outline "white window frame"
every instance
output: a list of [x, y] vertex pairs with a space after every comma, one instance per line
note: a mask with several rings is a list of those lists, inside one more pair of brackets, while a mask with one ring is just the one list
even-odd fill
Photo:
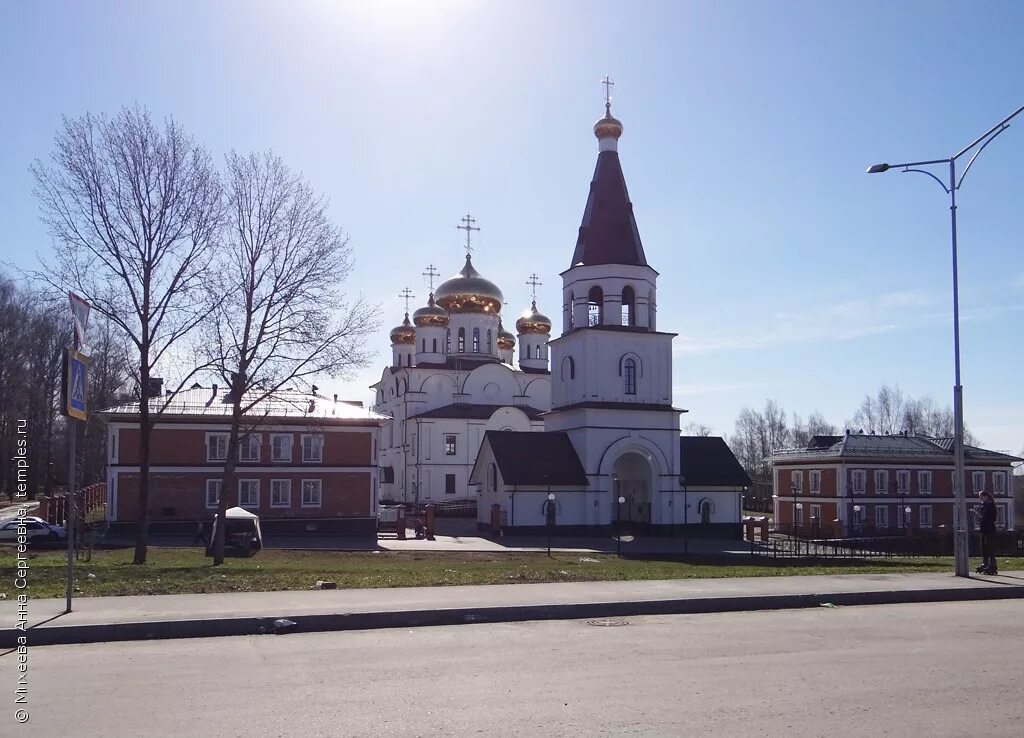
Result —
[[[875, 495], [886, 495], [888, 492], [888, 481], [889, 475], [888, 470], [880, 469], [874, 471]], [[881, 484], [878, 483], [881, 479]]]
[[[262, 441], [262, 434], [256, 433], [248, 433], [241, 436], [239, 440], [238, 455], [239, 462], [244, 462], [257, 463], [260, 461]], [[244, 455], [244, 451], [253, 449], [253, 440], [255, 440], [255, 453], [254, 457], [248, 457]]]
[[[271, 462], [292, 462], [292, 451], [294, 443], [293, 433], [272, 433], [270, 442], [271, 452]], [[288, 440], [285, 448], [287, 452], [287, 456], [278, 457], [275, 453], [277, 449], [276, 441], [283, 438]]]
[[794, 524], [801, 526], [804, 524], [803, 503], [797, 503], [794, 507]]
[[[238, 501], [239, 507], [250, 509], [259, 509], [260, 497], [260, 479], [239, 479], [238, 486]], [[247, 504], [243, 502], [242, 497], [243, 486], [251, 483], [255, 485], [255, 504]]]
[[813, 525], [815, 520], [820, 528], [822, 517], [822, 508], [821, 504], [810, 504], [810, 518]]
[[[207, 462], [223, 462], [227, 460], [227, 456], [228, 434], [219, 432], [208, 432], [205, 434], [206, 448], [206, 458]], [[211, 456], [210, 441], [216, 438], [221, 440], [223, 444], [223, 452], [221, 456], [217, 457]]]
[[[866, 493], [866, 471], [862, 469], [856, 469], [851, 471], [851, 480], [853, 493], [862, 495]], [[858, 481], [860, 482], [859, 487], [858, 486]]]
[[888, 505], [874, 505], [874, 517], [876, 529], [889, 527], [889, 520]]
[[996, 527], [1002, 530], [1006, 530], [1007, 510], [1007, 504], [996, 504], [997, 514]]
[[[985, 489], [985, 471], [972, 471], [971, 474], [972, 491], [975, 495], [980, 491]], [[980, 478], [981, 480], [980, 484], [976, 481]]]
[[1003, 471], [993, 471], [992, 476], [993, 482], [992, 487], [993, 494], [1002, 496], [1007, 494], [1006, 473]]
[[[323, 487], [322, 479], [301, 479], [301, 507], [306, 508], [322, 508]], [[316, 502], [307, 502], [306, 496], [307, 488], [307, 484], [315, 484], [316, 496]]]
[[[270, 508], [291, 508], [291, 479], [271, 479], [270, 484]], [[284, 485], [284, 490], [286, 494], [282, 503], [275, 500], [275, 492], [280, 489], [280, 485]]]
[[[865, 520], [864, 509], [864, 505], [855, 505], [852, 510], [853, 514], [853, 521], [852, 521], [855, 526], [862, 526]], [[859, 507], [861, 509], [856, 509]]]
[[919, 518], [918, 527], [921, 528], [931, 528], [933, 524], [933, 510], [932, 505], [920, 505], [918, 508], [918, 520]]
[[[323, 454], [324, 436], [321, 434], [302, 434], [302, 461], [305, 463], [322, 463], [323, 459]], [[318, 449], [319, 453], [317, 458], [313, 458], [312, 453], [307, 455], [307, 438], [311, 444], [308, 450], [312, 452], [314, 447], [314, 441], [319, 443]]]
[[918, 470], [918, 479], [919, 495], [931, 495], [933, 491], [932, 480], [932, 472], [928, 470]]
[[[911, 474], [910, 470], [903, 469], [896, 471], [897, 487], [897, 493], [905, 495], [910, 494], [911, 482]], [[906, 485], [902, 484], [904, 480], [906, 480]]]
[[[223, 479], [207, 479], [205, 483], [205, 504], [207, 509], [215, 509], [218, 507], [220, 491], [222, 489]], [[211, 485], [217, 485], [217, 493], [211, 503]]]
[[[443, 450], [445, 456], [457, 456], [458, 442], [458, 434], [443, 434]], [[449, 439], [452, 439], [451, 445], [453, 450], [449, 453], [448, 449]]]
[[809, 492], [813, 495], [821, 495], [821, 470], [811, 470], [809, 473]]
[[791, 481], [790, 490], [794, 489], [798, 492], [803, 493], [803, 474], [802, 470], [793, 470], [791, 473]]

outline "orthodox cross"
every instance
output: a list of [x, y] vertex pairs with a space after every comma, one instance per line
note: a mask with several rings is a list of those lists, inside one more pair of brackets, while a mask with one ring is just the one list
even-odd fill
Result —
[[405, 287], [399, 294], [400, 299], [403, 299], [405, 304], [405, 312], [408, 313], [410, 300], [414, 298], [415, 296], [408, 287]]
[[606, 88], [605, 93], [605, 98], [606, 106], [610, 106], [611, 98], [611, 89], [615, 84], [608, 75], [606, 75], [601, 82]]
[[536, 288], [542, 284], [535, 272], [526, 283], [526, 284], [532, 288], [532, 297], [535, 303], [536, 299]]
[[433, 264], [429, 264], [425, 271], [422, 274], [423, 276], [428, 277], [430, 286], [431, 293], [433, 293], [433, 282], [436, 277], [440, 276], [440, 272], [437, 270]]
[[480, 227], [475, 227], [476, 220], [468, 213], [465, 217], [459, 220], [464, 225], [457, 225], [455, 228], [466, 231], [466, 248], [467, 256], [471, 254], [472, 250], [471, 243], [471, 231], [481, 231]]

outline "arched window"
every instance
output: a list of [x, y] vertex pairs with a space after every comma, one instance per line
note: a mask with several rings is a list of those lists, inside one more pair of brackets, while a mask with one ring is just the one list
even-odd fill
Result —
[[574, 305], [574, 293], [570, 292], [569, 296], [568, 305], [568, 326], [569, 330], [573, 330], [575, 326]]
[[489, 466], [488, 477], [488, 481], [489, 491], [495, 492], [497, 487], [497, 472], [496, 465], [492, 463]]
[[475, 354], [480, 352], [480, 332], [479, 328], [474, 328], [472, 336], [472, 350]]
[[652, 330], [656, 330], [656, 308], [654, 300], [653, 290], [650, 290], [648, 296], [648, 306], [647, 310], [648, 316], [647, 323], [649, 324], [646, 326]]
[[603, 306], [604, 308], [603, 289], [596, 285], [590, 288], [588, 295], [588, 325], [591, 326], [603, 324]]
[[492, 330], [488, 328], [486, 336], [486, 352], [490, 355], [493, 351]]
[[402, 366], [402, 355], [398, 353], [398, 357], [397, 366], [400, 367]]
[[532, 347], [529, 343], [526, 346], [526, 358], [531, 360], [532, 356]]
[[711, 500], [704, 498], [699, 504], [699, 508], [700, 522], [703, 524], [707, 524], [711, 522], [713, 511], [713, 506]]
[[451, 354], [451, 333], [450, 329], [446, 329], [446, 353]]
[[426, 346], [425, 337], [421, 342], [421, 351], [425, 353], [426, 351]]
[[628, 357], [623, 363], [624, 390], [626, 395], [636, 395], [637, 391], [636, 377], [637, 367], [635, 359]]
[[432, 340], [432, 349], [433, 353], [437, 353], [437, 339], [435, 338], [433, 339]]
[[562, 379], [567, 380], [574, 379], [574, 361], [571, 356], [563, 358], [562, 367]]
[[458, 331], [458, 345], [457, 349], [458, 353], [465, 353], [465, 343], [466, 337], [465, 332], [465, 328], [460, 327]]
[[621, 324], [624, 326], [636, 326], [636, 298], [634, 289], [630, 286], [625, 286], [622, 291], [621, 302]]

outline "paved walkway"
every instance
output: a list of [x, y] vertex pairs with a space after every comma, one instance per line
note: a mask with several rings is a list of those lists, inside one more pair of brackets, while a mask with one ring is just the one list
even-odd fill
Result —
[[[486, 622], [579, 618], [691, 612], [714, 612], [815, 607], [827, 603], [846, 605], [1017, 598], [1024, 597], [1024, 572], [1002, 576], [964, 579], [945, 574], [795, 576], [616, 582], [598, 582], [398, 588], [81, 598], [75, 601], [73, 613], [64, 614], [64, 599], [29, 600], [30, 642], [40, 644], [244, 634], [272, 631], [275, 618], [294, 619], [302, 631], [315, 631]], [[9, 646], [15, 637], [16, 603], [0, 601], [0, 645]]]

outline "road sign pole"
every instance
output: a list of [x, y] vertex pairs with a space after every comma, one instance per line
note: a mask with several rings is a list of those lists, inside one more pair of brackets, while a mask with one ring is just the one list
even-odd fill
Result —
[[72, 609], [73, 575], [74, 542], [76, 509], [75, 498], [76, 442], [76, 421], [68, 415], [68, 444], [69, 450], [67, 480], [67, 501], [65, 507], [67, 518], [65, 528], [67, 539], [66, 605], [66, 612], [70, 613]]

